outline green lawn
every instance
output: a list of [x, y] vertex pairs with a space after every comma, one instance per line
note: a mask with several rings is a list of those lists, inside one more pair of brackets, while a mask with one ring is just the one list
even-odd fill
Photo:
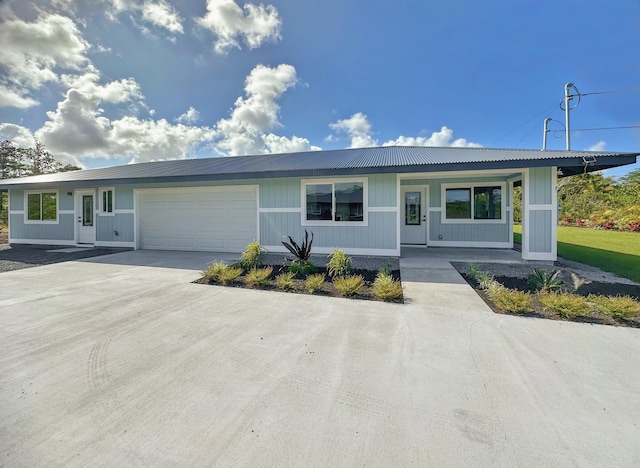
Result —
[[[597, 267], [640, 283], [640, 234], [631, 232], [600, 230], [572, 227], [558, 226], [558, 255], [566, 259], [576, 261]], [[521, 225], [514, 225], [514, 241], [521, 244]]]

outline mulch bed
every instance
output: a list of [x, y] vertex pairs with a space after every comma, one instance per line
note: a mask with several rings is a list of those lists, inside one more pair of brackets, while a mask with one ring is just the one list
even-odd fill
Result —
[[[294, 277], [294, 289], [283, 290], [275, 286], [275, 278], [281, 273], [288, 271], [286, 267], [278, 266], [273, 266], [273, 272], [267, 285], [259, 288], [251, 288], [245, 284], [243, 280], [244, 274], [234, 282], [225, 286], [230, 287], [252, 289], [257, 289], [311, 295], [305, 288], [305, 278]], [[352, 299], [376, 301], [381, 302], [383, 301], [372, 294], [372, 286], [377, 274], [377, 270], [359, 269], [353, 269], [351, 274], [356, 275], [361, 275], [365, 281], [365, 286], [361, 289], [359, 294], [347, 297]], [[336, 290], [326, 269], [322, 268], [317, 268], [316, 274], [325, 274], [326, 278], [321, 290], [316, 291], [313, 295], [329, 297], [344, 297]], [[222, 286], [220, 282], [207, 280], [203, 277], [193, 282], [199, 284], [206, 284]], [[400, 281], [400, 270], [392, 270], [391, 273], [394, 279]], [[395, 300], [387, 302], [400, 304], [404, 303], [403, 295]]]
[[[591, 311], [585, 315], [574, 317], [566, 317], [554, 311], [545, 308], [533, 294], [532, 304], [533, 312], [515, 312], [505, 311], [496, 306], [489, 296], [486, 290], [480, 289], [477, 281], [465, 273], [460, 272], [462, 276], [490, 308], [496, 313], [500, 314], [568, 321], [640, 328], [640, 317], [627, 319], [609, 316], [596, 310]], [[617, 283], [603, 283], [594, 281], [581, 286], [573, 292], [586, 297], [589, 294], [614, 295], [628, 295], [640, 301], [640, 286]], [[507, 288], [534, 293], [528, 284], [526, 279], [511, 277], [499, 276], [494, 279]]]

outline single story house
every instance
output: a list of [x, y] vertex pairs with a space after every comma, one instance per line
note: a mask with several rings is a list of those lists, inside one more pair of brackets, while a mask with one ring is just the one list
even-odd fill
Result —
[[513, 246], [513, 188], [522, 185], [523, 238], [522, 258], [533, 260], [556, 260], [557, 211], [556, 182], [559, 177], [635, 163], [639, 153], [629, 153], [436, 147], [378, 147], [283, 154], [162, 161], [42, 175], [0, 181], [0, 190], [9, 192], [9, 243], [122, 247], [148, 249], [239, 252], [256, 239], [269, 251], [284, 252], [281, 241], [286, 234], [301, 240], [305, 229], [314, 232], [314, 253], [327, 253], [339, 247], [352, 255], [400, 256], [401, 245], [462, 247], [509, 248]]

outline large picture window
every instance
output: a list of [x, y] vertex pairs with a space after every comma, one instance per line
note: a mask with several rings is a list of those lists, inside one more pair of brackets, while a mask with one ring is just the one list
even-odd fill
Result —
[[445, 187], [444, 192], [445, 203], [444, 218], [444, 222], [461, 222], [465, 220], [472, 221], [503, 221], [503, 215], [502, 197], [504, 185], [488, 185], [476, 186], [465, 186]]
[[360, 180], [339, 181], [323, 181], [303, 183], [304, 202], [305, 206], [304, 220], [311, 224], [321, 224], [355, 222], [365, 222], [365, 182]]
[[35, 193], [27, 193], [27, 221], [57, 221], [57, 192], [41, 192]]

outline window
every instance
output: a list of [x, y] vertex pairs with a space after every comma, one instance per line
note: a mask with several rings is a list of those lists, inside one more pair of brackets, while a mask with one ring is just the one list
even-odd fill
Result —
[[27, 221], [57, 221], [57, 192], [40, 192], [36, 193], [32, 192], [27, 194]]
[[101, 215], [114, 215], [114, 188], [101, 188], [100, 191], [100, 211], [99, 209]]
[[504, 184], [499, 185], [467, 186], [452, 186], [444, 187], [445, 208], [443, 222], [478, 221], [503, 221], [502, 199], [502, 195], [504, 188]]
[[305, 224], [327, 224], [351, 222], [365, 222], [365, 189], [366, 185], [363, 180], [341, 181], [316, 181], [303, 183], [304, 204], [306, 208], [304, 219]]

